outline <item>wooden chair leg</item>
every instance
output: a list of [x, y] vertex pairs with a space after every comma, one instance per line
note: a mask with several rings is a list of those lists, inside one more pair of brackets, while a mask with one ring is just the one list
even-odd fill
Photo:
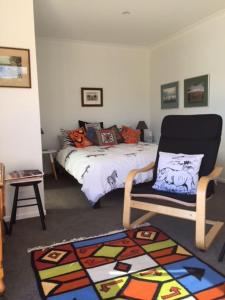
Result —
[[216, 220], [217, 221], [211, 220], [206, 220], [206, 224], [212, 225], [211, 226], [211, 227], [207, 233], [206, 235], [205, 242], [205, 249], [208, 249], [211, 245], [214, 240], [222, 228], [224, 224], [224, 222]]
[[131, 198], [130, 194], [129, 194], [125, 192], [124, 202], [123, 219], [123, 224], [124, 228], [130, 228], [131, 216]]
[[205, 250], [206, 248], [206, 239], [205, 235], [206, 227], [206, 204], [206, 198], [204, 194], [201, 194], [197, 196], [196, 209], [196, 231], [195, 235], [196, 243], [196, 247], [202, 250]]
[[153, 212], [149, 212], [145, 214], [140, 217], [133, 222], [132, 223], [130, 226], [132, 228], [133, 228], [144, 223], [148, 220], [155, 215], [157, 214]]
[[[206, 189], [199, 190], [201, 191], [197, 194], [196, 209], [196, 247], [202, 250], [204, 250], [208, 249], [219, 232], [223, 226], [224, 223], [220, 221], [216, 221], [206, 220]], [[206, 224], [209, 224], [213, 226], [210, 229], [206, 235]]]
[[0, 295], [3, 295], [5, 291], [5, 285], [3, 279], [4, 278], [0, 279]]

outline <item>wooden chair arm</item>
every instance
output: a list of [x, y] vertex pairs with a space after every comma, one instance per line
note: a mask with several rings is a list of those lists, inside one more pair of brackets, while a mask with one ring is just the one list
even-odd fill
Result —
[[209, 247], [216, 233], [221, 228], [221, 224], [217, 225], [217, 229], [213, 226], [210, 230], [207, 235], [207, 241], [206, 238], [206, 233], [205, 235], [206, 229], [205, 223], [206, 213], [206, 206], [207, 188], [208, 184], [211, 180], [215, 180], [221, 173], [223, 169], [223, 168], [218, 166], [214, 168], [214, 169], [209, 175], [201, 177], [198, 183], [197, 189], [196, 210], [196, 245], [199, 249], [203, 249], [204, 250]]
[[199, 181], [198, 183], [197, 190], [197, 203], [198, 201], [198, 197], [199, 199], [200, 195], [206, 199], [206, 195], [207, 187], [209, 182], [218, 178], [221, 173], [223, 169], [224, 168], [220, 166], [216, 166], [211, 173], [206, 176], [202, 176]]
[[135, 177], [137, 174], [146, 172], [151, 170], [154, 169], [155, 163], [156, 162], [153, 162], [144, 167], [139, 169], [134, 169], [129, 172], [126, 179], [125, 186], [125, 192], [126, 194], [131, 192], [132, 187], [133, 183], [133, 181]]

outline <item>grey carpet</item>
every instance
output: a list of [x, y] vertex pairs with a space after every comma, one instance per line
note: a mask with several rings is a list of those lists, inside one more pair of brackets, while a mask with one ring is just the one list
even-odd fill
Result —
[[[123, 190], [117, 190], [104, 197], [102, 201], [102, 208], [94, 210], [88, 204], [84, 196], [80, 190], [80, 186], [69, 177], [61, 175], [59, 181], [56, 182], [52, 177], [47, 178], [45, 182], [45, 191], [47, 214], [46, 222], [47, 226], [47, 231], [41, 231], [40, 218], [35, 218], [19, 221], [14, 225], [12, 237], [7, 236], [5, 240], [4, 249], [4, 264], [5, 270], [6, 294], [0, 299], [15, 300], [36, 300], [40, 299], [34, 276], [30, 262], [30, 255], [26, 252], [27, 248], [54, 243], [67, 239], [78, 237], [95, 235], [121, 228], [123, 197]], [[185, 246], [194, 253], [208, 263], [225, 274], [225, 260], [221, 263], [217, 262], [219, 252], [225, 239], [225, 227], [211, 248], [206, 252], [202, 252], [197, 250], [194, 245], [194, 223], [169, 217], [161, 216], [156, 216], [150, 220], [152, 224], [159, 227], [180, 243]], [[225, 184], [219, 184], [217, 188], [217, 194], [208, 204], [209, 217], [225, 220]]]

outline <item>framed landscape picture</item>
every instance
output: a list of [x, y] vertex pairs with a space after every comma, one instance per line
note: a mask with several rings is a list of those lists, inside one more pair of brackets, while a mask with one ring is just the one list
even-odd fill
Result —
[[178, 81], [170, 83], [161, 85], [161, 109], [178, 108], [179, 99], [179, 88]]
[[207, 75], [202, 75], [204, 76], [200, 76], [184, 80], [184, 107], [193, 107], [208, 106], [209, 83], [209, 76]]
[[91, 107], [99, 107], [103, 106], [103, 89], [101, 88], [81, 88], [81, 102], [82, 106]]
[[0, 47], [0, 87], [4, 87], [27, 88], [31, 88], [31, 84], [30, 63], [30, 54], [29, 49], [13, 48]]

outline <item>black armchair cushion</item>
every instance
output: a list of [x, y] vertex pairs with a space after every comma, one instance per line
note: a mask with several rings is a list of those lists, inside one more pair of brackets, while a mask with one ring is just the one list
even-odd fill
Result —
[[[159, 143], [155, 166], [153, 173], [153, 179], [150, 184], [138, 186], [134, 186], [131, 192], [132, 195], [149, 194], [153, 196], [159, 196], [166, 197], [168, 200], [173, 199], [182, 204], [191, 205], [195, 205], [196, 199], [196, 195], [190, 195], [167, 192], [158, 191], [152, 188], [155, 182], [157, 175], [157, 170], [160, 151], [173, 153], [196, 154], [204, 154], [199, 172], [199, 178], [202, 176], [206, 176], [213, 171], [216, 161], [221, 138], [222, 126], [222, 120], [221, 116], [214, 114], [205, 114], [201, 115], [174, 115], [166, 116], [163, 120], [161, 128], [161, 135]], [[214, 183], [212, 180], [207, 187], [207, 198], [211, 196], [214, 192]]]
[[163, 120], [161, 128], [161, 134], [156, 161], [156, 165], [154, 169], [153, 181], [155, 181], [157, 173], [157, 168], [159, 156], [159, 151], [175, 153], [194, 154], [204, 154], [199, 173], [199, 177], [208, 175], [213, 170], [216, 161], [221, 138], [222, 126], [222, 120], [221, 116], [214, 114], [205, 114], [201, 115], [174, 115], [166, 116]]

